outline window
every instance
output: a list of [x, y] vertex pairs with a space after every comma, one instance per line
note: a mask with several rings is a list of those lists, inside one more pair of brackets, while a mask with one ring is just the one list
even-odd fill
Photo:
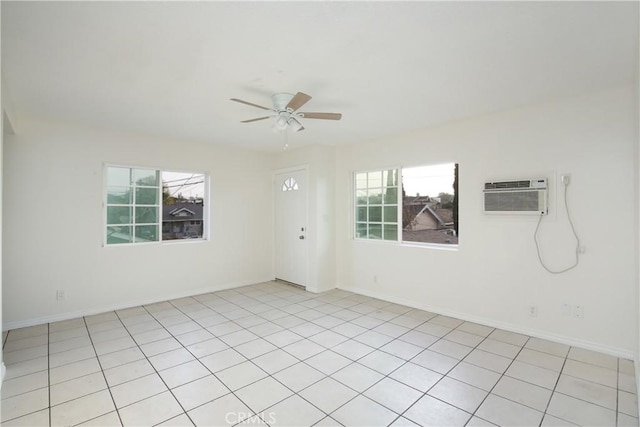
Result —
[[359, 238], [398, 241], [398, 169], [359, 173], [355, 174], [356, 200], [356, 210], [355, 214], [356, 222], [355, 236]]
[[106, 167], [106, 232], [105, 241], [107, 245], [129, 244], [188, 239], [203, 239], [205, 235], [204, 230], [205, 194], [206, 178], [205, 174], [163, 171], [152, 169], [110, 166]]
[[408, 168], [402, 169], [403, 200], [402, 205], [402, 240], [406, 242], [414, 242], [444, 244], [458, 244], [458, 225], [457, 208], [458, 204], [457, 177], [457, 164], [447, 164]]
[[[458, 195], [457, 184], [458, 164], [450, 164], [385, 170], [369, 172], [360, 172], [355, 174], [355, 238], [381, 240], [454, 245], [458, 244]], [[400, 186], [402, 193], [397, 192]], [[402, 177], [399, 183], [398, 176]]]

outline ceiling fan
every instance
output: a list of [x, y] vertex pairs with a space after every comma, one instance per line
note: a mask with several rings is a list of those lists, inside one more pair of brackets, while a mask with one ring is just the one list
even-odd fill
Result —
[[341, 120], [342, 113], [299, 112], [298, 110], [312, 98], [303, 92], [299, 92], [294, 95], [289, 93], [277, 93], [271, 96], [273, 107], [269, 108], [242, 100], [235, 98], [229, 100], [272, 112], [267, 116], [241, 121], [241, 123], [248, 123], [276, 117], [276, 120], [273, 129], [283, 131], [289, 129], [293, 131], [299, 131], [304, 130], [301, 119]]

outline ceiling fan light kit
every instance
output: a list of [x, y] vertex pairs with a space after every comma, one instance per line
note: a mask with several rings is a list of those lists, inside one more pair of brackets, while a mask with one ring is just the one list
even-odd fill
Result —
[[275, 122], [272, 129], [277, 132], [282, 132], [288, 130], [293, 132], [297, 132], [305, 129], [302, 123], [304, 119], [341, 120], [342, 113], [308, 113], [296, 111], [311, 99], [311, 96], [301, 92], [299, 92], [294, 95], [290, 93], [277, 93], [271, 96], [273, 107], [270, 108], [235, 98], [230, 98], [233, 101], [265, 110], [271, 111], [272, 115], [241, 121], [241, 123], [248, 123], [272, 118], [276, 118]]

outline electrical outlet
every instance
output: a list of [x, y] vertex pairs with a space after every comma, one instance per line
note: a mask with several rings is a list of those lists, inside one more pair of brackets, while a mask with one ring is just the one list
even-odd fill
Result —
[[66, 296], [65, 290], [57, 290], [56, 293], [56, 300], [63, 300], [67, 297]]
[[570, 304], [566, 304], [566, 303], [561, 305], [561, 314], [566, 317], [572, 316], [571, 315], [572, 308]]
[[584, 319], [584, 307], [581, 305], [574, 305], [573, 308], [573, 317], [577, 319]]
[[566, 186], [570, 184], [571, 178], [571, 174], [566, 173], [566, 174], [561, 175], [561, 182]]
[[530, 305], [528, 308], [529, 316], [532, 317], [537, 317], [538, 315], [538, 307], [535, 305]]

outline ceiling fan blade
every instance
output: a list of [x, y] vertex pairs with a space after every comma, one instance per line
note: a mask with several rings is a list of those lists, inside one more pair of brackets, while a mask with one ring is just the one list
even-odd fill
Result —
[[232, 98], [229, 100], [233, 101], [251, 106], [259, 108], [265, 110], [271, 110], [271, 108], [269, 108], [252, 103], [235, 98]]
[[340, 120], [343, 114], [339, 113], [328, 113], [306, 112], [301, 112], [302, 117], [306, 119], [313, 119], [336, 120]]
[[248, 123], [263, 120], [268, 119], [274, 116], [266, 116], [264, 117], [263, 117], [252, 119], [241, 121], [241, 123]]
[[312, 97], [304, 93], [300, 92], [298, 92], [289, 102], [286, 106], [285, 108], [288, 109], [292, 109], [290, 110], [295, 111], [308, 102]]

